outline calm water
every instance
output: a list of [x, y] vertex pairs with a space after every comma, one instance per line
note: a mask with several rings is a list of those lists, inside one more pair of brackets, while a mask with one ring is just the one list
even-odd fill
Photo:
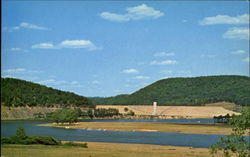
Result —
[[[90, 130], [70, 129], [54, 128], [50, 127], [38, 126], [35, 125], [43, 123], [45, 122], [31, 121], [2, 121], [1, 126], [1, 132], [2, 136], [10, 136], [15, 135], [16, 127], [20, 126], [24, 127], [28, 135], [43, 135], [52, 136], [56, 138], [61, 140], [74, 141], [101, 142], [108, 142], [131, 143], [147, 144], [168, 145], [181, 146], [200, 147], [208, 147], [215, 143], [223, 136], [219, 135], [204, 135], [190, 134], [174, 133], [152, 132], [144, 132], [122, 131], [102, 131]], [[132, 121], [153, 121], [151, 120], [110, 120], [113, 121], [120, 121], [118, 122], [125, 121], [125, 122]], [[166, 120], [152, 120], [156, 122], [161, 122]], [[111, 121], [109, 120], [91, 120], [94, 121]]]

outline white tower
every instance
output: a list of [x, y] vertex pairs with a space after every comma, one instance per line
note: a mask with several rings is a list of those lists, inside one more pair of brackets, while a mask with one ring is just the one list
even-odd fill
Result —
[[152, 115], [156, 115], [157, 109], [157, 102], [153, 102], [153, 111]]

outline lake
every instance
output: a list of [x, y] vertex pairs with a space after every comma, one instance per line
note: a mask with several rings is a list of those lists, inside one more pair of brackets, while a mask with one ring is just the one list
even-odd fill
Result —
[[[61, 140], [72, 141], [100, 142], [111, 142], [126, 143], [149, 144], [165, 145], [182, 146], [197, 147], [202, 148], [206, 148], [217, 142], [223, 135], [213, 135], [191, 134], [175, 133], [153, 132], [147, 132], [125, 131], [106, 131], [71, 129], [55, 128], [42, 126], [38, 126], [36, 124], [47, 123], [43, 121], [2, 121], [1, 126], [1, 132], [2, 136], [10, 136], [14, 135], [18, 126], [24, 126], [27, 135], [34, 135], [51, 136]], [[198, 119], [192, 119], [194, 120], [189, 119], [183, 120], [185, 119], [173, 119], [149, 120], [151, 119], [143, 120], [115, 120], [83, 120], [91, 122], [96, 121], [102, 122], [100, 121], [123, 122], [170, 122], [177, 123], [175, 122], [184, 123], [207, 123], [212, 120]]]

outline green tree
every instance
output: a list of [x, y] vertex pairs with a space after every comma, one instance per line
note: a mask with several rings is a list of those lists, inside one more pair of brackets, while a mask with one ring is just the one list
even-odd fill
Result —
[[24, 128], [21, 126], [19, 126], [16, 130], [16, 138], [22, 140], [26, 138], [27, 138]]
[[213, 155], [217, 153], [220, 150], [222, 150], [224, 154], [225, 157], [230, 157], [233, 153], [237, 155], [235, 156], [242, 157], [250, 157], [250, 146], [249, 142], [244, 136], [247, 131], [249, 131], [250, 127], [250, 108], [248, 107], [249, 108], [244, 108], [239, 116], [233, 116], [232, 120], [230, 121], [230, 125], [232, 125], [233, 129], [232, 128], [233, 132], [232, 134], [225, 137], [221, 138], [222, 139], [215, 144], [210, 147], [210, 151]]
[[56, 110], [58, 111], [53, 112], [51, 116], [53, 121], [57, 123], [73, 123], [78, 121], [78, 114], [77, 110], [69, 108], [63, 108], [65, 109]]

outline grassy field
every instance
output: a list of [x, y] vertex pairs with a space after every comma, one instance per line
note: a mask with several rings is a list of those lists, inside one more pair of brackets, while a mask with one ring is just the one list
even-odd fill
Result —
[[[139, 144], [134, 144], [112, 143], [102, 143], [88, 142], [88, 148], [75, 147], [57, 146], [32, 145], [1, 145], [1, 157], [60, 157], [117, 157], [174, 157], [185, 157], [183, 156], [207, 157], [211, 156], [208, 149], [206, 148], [179, 147], [173, 146], [161, 146], [157, 145]], [[221, 157], [221, 154], [217, 155]]]
[[49, 123], [51, 124], [41, 124], [44, 126], [60, 127], [67, 128], [88, 129], [98, 130], [99, 129], [105, 130], [122, 131], [140, 131], [153, 132], [157, 131], [162, 132], [171, 132], [182, 133], [203, 134], [219, 134], [226, 135], [231, 133], [231, 127], [230, 127], [226, 125], [204, 124], [181, 124], [161, 123], [141, 122], [90, 122], [79, 122], [79, 123], [72, 125], [60, 125]]

